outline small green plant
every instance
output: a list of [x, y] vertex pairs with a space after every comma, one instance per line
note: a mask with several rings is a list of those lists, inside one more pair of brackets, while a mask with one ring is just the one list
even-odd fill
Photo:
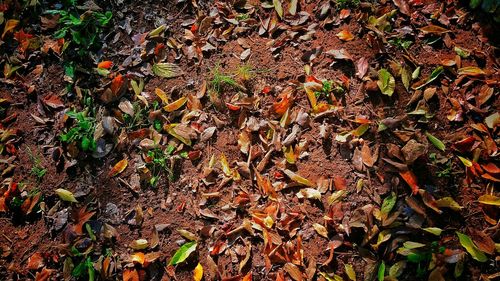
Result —
[[93, 137], [96, 125], [94, 118], [88, 116], [88, 111], [77, 112], [75, 111], [69, 111], [65, 114], [72, 119], [74, 119], [76, 123], [74, 125], [69, 131], [65, 133], [60, 135], [60, 141], [67, 143], [77, 142], [80, 146], [83, 151], [94, 151], [96, 148], [96, 143]]
[[389, 43], [399, 48], [406, 50], [413, 44], [413, 41], [399, 38], [396, 38], [388, 40]]
[[73, 44], [81, 48], [79, 50], [79, 55], [81, 56], [85, 55], [88, 49], [98, 47], [98, 37], [101, 33], [104, 27], [108, 24], [112, 17], [112, 13], [108, 11], [104, 13], [88, 10], [81, 14], [76, 6], [76, 1], [69, 1], [70, 3], [64, 9], [58, 10], [49, 10], [45, 13], [52, 14], [56, 14], [60, 15], [59, 21], [61, 28], [56, 31], [54, 35], [55, 38], [65, 38], [69, 40], [68, 45]]
[[149, 182], [151, 186], [155, 187], [158, 183], [160, 179], [163, 172], [167, 172], [169, 180], [173, 180], [173, 174], [170, 168], [170, 158], [175, 150], [175, 146], [169, 144], [166, 149], [163, 150], [159, 148], [156, 148], [148, 151], [146, 155], [146, 165], [151, 172], [152, 176]]
[[34, 154], [33, 153], [29, 147], [27, 147], [27, 152], [31, 162], [33, 163], [31, 170], [31, 174], [35, 176], [40, 180], [43, 178], [47, 171], [45, 167], [41, 164], [41, 160], [39, 156]]
[[448, 159], [444, 158], [438, 159], [438, 157], [436, 153], [430, 153], [429, 155], [429, 159], [430, 159], [432, 163], [431, 165], [439, 168], [440, 170], [436, 172], [437, 177], [441, 178], [445, 177], [447, 178], [451, 177], [452, 171], [452, 161]]
[[217, 93], [220, 93], [224, 85], [225, 87], [225, 85], [242, 90], [246, 89], [235, 80], [234, 75], [229, 75], [222, 72], [220, 68], [220, 65], [216, 65], [211, 72], [212, 79], [210, 81], [210, 85], [211, 89]]
[[240, 81], [247, 81], [254, 77], [256, 71], [253, 68], [250, 64], [242, 64], [236, 69], [235, 74], [237, 78], [239, 78]]
[[331, 80], [323, 80], [322, 83], [322, 88], [320, 91], [316, 91], [315, 94], [316, 98], [322, 98], [320, 97], [329, 98], [332, 93], [335, 94], [341, 94], [345, 92], [344, 88], [341, 85], [341, 84]]
[[345, 8], [351, 7], [355, 7], [359, 6], [360, 2], [360, 0], [336, 0], [335, 2], [338, 8], [342, 9]]

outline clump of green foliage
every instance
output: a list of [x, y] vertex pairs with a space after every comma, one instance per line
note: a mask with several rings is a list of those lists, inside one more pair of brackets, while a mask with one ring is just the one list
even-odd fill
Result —
[[175, 146], [169, 144], [166, 149], [162, 150], [161, 148], [156, 148], [148, 151], [146, 155], [147, 157], [147, 161], [146, 165], [151, 172], [152, 176], [149, 181], [150, 185], [154, 187], [157, 186], [163, 172], [167, 172], [169, 180], [172, 181], [173, 179], [173, 174], [170, 168], [170, 159], [172, 154], [175, 150]]
[[493, 15], [493, 19], [497, 22], [500, 22], [500, 1], [496, 0], [470, 0], [469, 5], [472, 9], [476, 9], [476, 8], [480, 7], [482, 11]]
[[93, 137], [96, 125], [94, 117], [89, 117], [87, 110], [79, 112], [73, 110], [67, 112], [66, 115], [72, 119], [74, 119], [75, 123], [71, 129], [65, 133], [60, 135], [60, 141], [67, 143], [77, 142], [83, 151], [95, 151], [96, 147], [96, 143]]
[[360, 2], [360, 0], [336, 0], [335, 2], [338, 8], [342, 9], [345, 8], [351, 7], [353, 8], [359, 6]]
[[449, 159], [444, 158], [438, 159], [438, 157], [436, 153], [431, 153], [429, 154], [429, 158], [431, 161], [433, 166], [439, 167], [440, 171], [437, 171], [436, 176], [440, 178], [446, 177], [447, 178], [451, 177], [452, 171], [452, 161]]
[[345, 89], [338, 83], [332, 80], [323, 80], [322, 83], [322, 88], [320, 91], [316, 91], [315, 94], [316, 98], [321, 98], [321, 97], [325, 98], [329, 98], [331, 94], [341, 94], [345, 93]]
[[399, 48], [406, 50], [414, 43], [410, 40], [408, 40], [399, 38], [395, 38], [393, 39], [388, 40], [389, 43]]
[[47, 171], [47, 169], [41, 164], [41, 160], [39, 156], [34, 154], [28, 146], [27, 148], [27, 152], [31, 162], [33, 163], [31, 170], [31, 174], [35, 176], [40, 180], [43, 178]]
[[54, 37], [58, 39], [63, 38], [69, 40], [68, 46], [73, 45], [80, 48], [78, 52], [80, 56], [86, 55], [89, 49], [98, 48], [99, 47], [98, 37], [101, 33], [104, 27], [108, 24], [112, 17], [112, 13], [109, 11], [103, 13], [89, 10], [82, 13], [79, 10], [76, 5], [76, 0], [69, 1], [64, 9], [56, 10], [49, 10], [45, 13], [60, 15], [59, 22], [61, 27], [55, 32]]
[[234, 75], [230, 75], [225, 73], [221, 71], [220, 65], [216, 65], [211, 72], [211, 76], [212, 78], [210, 81], [210, 85], [211, 89], [217, 93], [220, 93], [224, 85], [240, 89], [244, 88], [243, 86], [239, 85], [237, 81], [235, 80]]

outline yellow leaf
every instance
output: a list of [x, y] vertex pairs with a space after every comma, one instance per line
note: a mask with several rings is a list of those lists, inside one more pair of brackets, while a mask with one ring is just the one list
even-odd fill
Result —
[[19, 24], [19, 20], [11, 19], [6, 22], [3, 33], [1, 38], [3, 39], [6, 34], [11, 31]]
[[353, 265], [348, 264], [344, 264], [345, 268], [345, 271], [350, 280], [355, 281], [356, 281], [356, 274], [352, 266]]
[[194, 281], [201, 281], [203, 277], [203, 268], [201, 264], [199, 262], [198, 264], [195, 268], [193, 273], [193, 277]]
[[168, 98], [165, 92], [162, 90], [158, 88], [155, 89], [155, 94], [161, 99], [162, 103], [167, 104], [168, 102]]
[[328, 232], [326, 228], [322, 225], [314, 222], [313, 227], [319, 235], [323, 237], [328, 239]]
[[282, 171], [291, 179], [296, 182], [306, 186], [315, 187], [316, 185], [307, 179], [299, 175], [288, 169], [286, 169]]
[[119, 174], [125, 170], [128, 164], [128, 160], [126, 159], [124, 159], [115, 164], [115, 165], [110, 171], [108, 175], [109, 177], [113, 177]]
[[164, 110], [168, 112], [171, 112], [176, 110], [180, 108], [186, 103], [187, 99], [186, 97], [182, 97], [177, 100], [163, 107]]
[[76, 203], [78, 202], [74, 196], [72, 192], [65, 189], [59, 188], [60, 189], [56, 189], [55, 192], [63, 201], [66, 201]]

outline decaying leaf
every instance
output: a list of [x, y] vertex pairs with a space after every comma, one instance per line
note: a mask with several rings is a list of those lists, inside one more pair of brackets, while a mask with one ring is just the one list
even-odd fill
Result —
[[152, 70], [155, 75], [165, 78], [172, 78], [177, 77], [183, 75], [183, 72], [179, 66], [175, 64], [171, 63], [157, 63], [152, 66]]
[[121, 173], [125, 170], [128, 164], [128, 160], [126, 159], [122, 159], [117, 163], [115, 164], [108, 174], [109, 177], [113, 177], [116, 176]]

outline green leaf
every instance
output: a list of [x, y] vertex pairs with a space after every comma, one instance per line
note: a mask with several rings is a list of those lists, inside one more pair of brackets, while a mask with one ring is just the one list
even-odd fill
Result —
[[283, 10], [280, 0], [273, 0], [273, 4], [276, 11], [279, 17], [282, 18], [283, 16]]
[[385, 69], [382, 69], [378, 71], [378, 75], [379, 81], [378, 79], [377, 84], [382, 93], [391, 97], [394, 92], [395, 86], [395, 80], [393, 76]]
[[441, 75], [444, 70], [445, 69], [441, 66], [439, 66], [433, 70], [431, 74], [428, 78], [426, 82], [425, 83], [421, 85], [414, 89], [416, 89], [417, 90], [425, 86], [435, 80]]
[[414, 80], [418, 78], [420, 74], [420, 69], [421, 69], [419, 65], [412, 73], [412, 80]]
[[406, 266], [407, 262], [403, 260], [398, 262], [397, 262], [390, 267], [389, 272], [389, 276], [396, 278], [400, 276], [403, 272]]
[[480, 4], [481, 4], [482, 0], [470, 0], [469, 6], [473, 9], [477, 8]]
[[425, 134], [430, 142], [438, 149], [442, 151], [445, 151], [446, 148], [444, 143], [440, 140], [431, 134], [427, 132]]
[[166, 78], [170, 78], [177, 77], [183, 75], [183, 72], [179, 66], [175, 64], [171, 63], [157, 63], [152, 66], [152, 70], [155, 75]]
[[387, 216], [391, 211], [395, 205], [396, 203], [397, 197], [395, 193], [393, 191], [389, 196], [385, 198], [382, 204], [381, 209], [381, 213], [382, 217], [387, 217]]
[[74, 196], [73, 193], [65, 189], [60, 188], [55, 190], [55, 193], [64, 201], [76, 203], [78, 202]]
[[385, 264], [383, 260], [379, 266], [378, 271], [378, 279], [379, 281], [383, 281], [385, 276]]
[[437, 236], [440, 236], [443, 230], [441, 228], [433, 227], [426, 227], [428, 228], [423, 228], [423, 230]]
[[457, 231], [456, 233], [459, 238], [461, 244], [474, 259], [480, 262], [486, 262], [488, 259], [486, 255], [475, 245], [470, 237], [464, 234]]
[[191, 253], [195, 251], [197, 246], [197, 242], [196, 241], [192, 241], [186, 243], [179, 248], [171, 259], [169, 263], [169, 265], [175, 265], [180, 263], [184, 261], [188, 258]]
[[405, 67], [402, 67], [400, 72], [401, 78], [401, 79], [406, 90], [408, 91], [410, 86], [411, 75], [410, 70], [408, 67], [404, 66]]
[[462, 58], [466, 58], [469, 57], [470, 53], [470, 51], [463, 49], [457, 46], [456, 47], [455, 45], [454, 50], [457, 54], [458, 55]]

